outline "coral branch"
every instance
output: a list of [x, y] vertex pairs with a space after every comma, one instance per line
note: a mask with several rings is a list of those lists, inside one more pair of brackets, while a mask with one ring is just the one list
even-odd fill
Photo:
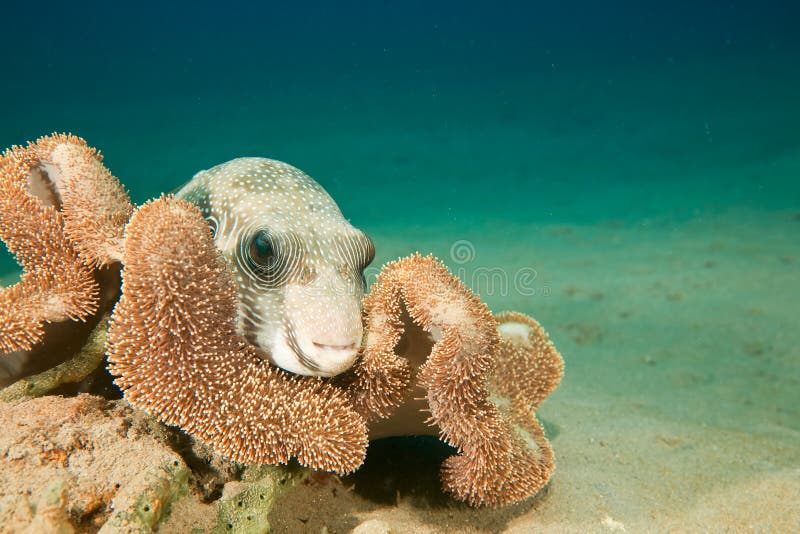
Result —
[[489, 400], [484, 380], [492, 361], [492, 353], [497, 343], [496, 323], [487, 308], [435, 258], [417, 254], [385, 265], [365, 302], [368, 317], [375, 315], [385, 324], [393, 327], [382, 329], [387, 341], [374, 343], [366, 351], [379, 350], [381, 354], [370, 354], [370, 358], [391, 359], [400, 326], [400, 298], [415, 323], [438, 338], [427, 361], [419, 370], [418, 381], [425, 389], [432, 420], [440, 429], [442, 439], [458, 449], [460, 453], [446, 461], [442, 474], [444, 486], [458, 498], [474, 504], [494, 504], [497, 499], [494, 493], [511, 468], [509, 434], [498, 411]]
[[502, 488], [509, 502], [520, 500], [536, 493], [549, 481], [554, 469], [554, 458], [552, 449], [544, 434], [544, 430], [534, 414], [537, 407], [559, 384], [563, 375], [564, 365], [562, 358], [539, 323], [524, 314], [513, 312], [505, 312], [497, 315], [498, 329], [501, 339], [489, 376], [489, 391], [513, 431], [512, 438], [512, 455], [514, 468]]
[[47, 205], [31, 193], [35, 188], [31, 179], [39, 163], [34, 148], [14, 147], [0, 156], [0, 237], [23, 268], [21, 282], [0, 292], [0, 352], [28, 350], [40, 340], [43, 333], [42, 326], [45, 321], [83, 320], [98, 309], [98, 289], [90, 269], [85, 266], [64, 233], [64, 222], [61, 214], [53, 206]]
[[501, 342], [490, 373], [490, 383], [493, 396], [507, 398], [517, 410], [535, 410], [543, 400], [555, 390], [563, 376], [564, 366], [563, 360], [539, 323], [526, 315], [515, 312], [503, 312], [496, 316]]
[[[417, 254], [385, 265], [364, 302], [368, 335], [363, 359], [353, 371], [355, 378], [348, 386], [357, 405], [377, 419], [397, 406], [403, 404], [387, 421], [374, 424], [380, 435], [428, 432], [413, 421], [424, 408], [431, 412], [427, 422], [437, 427], [443, 440], [459, 449], [457, 454], [445, 460], [442, 471], [443, 486], [456, 497], [473, 505], [497, 506], [519, 501], [536, 493], [549, 480], [553, 466], [552, 451], [534, 414], [535, 407], [558, 385], [563, 368], [562, 360], [536, 322], [521, 314], [500, 315], [500, 337], [497, 323], [485, 305], [436, 259]], [[425, 360], [419, 353], [424, 344], [414, 339], [414, 324], [428, 333], [430, 353]], [[421, 386], [427, 406], [420, 405], [412, 393]], [[405, 380], [406, 374], [415, 375], [416, 380]], [[410, 363], [418, 369], [405, 370]]]
[[102, 163], [102, 156], [96, 149], [89, 147], [82, 138], [67, 134], [54, 134], [40, 139], [30, 147], [35, 151], [40, 165], [59, 197], [65, 223], [64, 232], [75, 244], [78, 251], [87, 264], [94, 268], [122, 261], [124, 228], [132, 213], [133, 207], [126, 192], [120, 183]]
[[388, 285], [385, 292], [379, 293], [374, 291], [364, 299], [365, 337], [361, 356], [350, 371], [335, 380], [337, 384], [348, 392], [351, 401], [358, 411], [368, 421], [375, 421], [388, 417], [407, 397], [412, 375], [412, 369], [407, 360], [396, 355], [394, 350], [403, 332], [404, 325], [401, 318], [402, 306], [399, 287]]
[[164, 197], [139, 207], [126, 228], [123, 279], [123, 295], [116, 307], [109, 333], [109, 368], [128, 401], [211, 445], [218, 454], [243, 463], [285, 463], [294, 455], [303, 466], [348, 473], [361, 465], [367, 445], [365, 421], [350, 407], [343, 392], [315, 378], [293, 376], [269, 364], [235, 329], [236, 288], [200, 211], [189, 202]]

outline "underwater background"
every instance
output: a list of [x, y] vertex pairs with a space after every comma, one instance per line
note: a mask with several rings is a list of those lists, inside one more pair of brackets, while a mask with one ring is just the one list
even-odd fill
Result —
[[[289, 162], [316, 178], [336, 200], [346, 217], [372, 237], [378, 250], [372, 274], [386, 261], [418, 250], [437, 254], [496, 311], [514, 309], [537, 317], [567, 361], [564, 383], [541, 409], [559, 464], [550, 489], [532, 505], [501, 512], [465, 511], [447, 524], [466, 530], [600, 529], [699, 528], [781, 530], [800, 521], [800, 224], [800, 3], [786, 2], [411, 2], [266, 3], [205, 2], [127, 3], [10, 3], [3, 6], [0, 145], [6, 148], [57, 130], [75, 133], [103, 151], [106, 164], [127, 187], [136, 204], [179, 187], [198, 171], [239, 156], [265, 156]], [[406, 509], [408, 525], [442, 526], [435, 510], [417, 515]], [[3, 282], [13, 282], [17, 266], [4, 250], [0, 265]], [[290, 516], [273, 521], [275, 529], [293, 530]]]

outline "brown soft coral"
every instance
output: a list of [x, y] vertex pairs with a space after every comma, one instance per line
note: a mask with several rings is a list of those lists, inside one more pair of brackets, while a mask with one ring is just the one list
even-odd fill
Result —
[[219, 454], [244, 463], [284, 463], [294, 456], [305, 466], [346, 473], [360, 466], [366, 446], [366, 419], [371, 421], [372, 437], [437, 432], [460, 452], [446, 460], [442, 473], [444, 487], [456, 497], [473, 505], [496, 506], [515, 502], [536, 493], [550, 479], [554, 458], [533, 410], [557, 384], [563, 371], [560, 357], [537, 324], [521, 314], [499, 316], [501, 327], [482, 302], [436, 259], [415, 255], [385, 265], [364, 304], [367, 333], [362, 358], [346, 376], [327, 381], [292, 375], [268, 364], [235, 328], [236, 288], [200, 212], [187, 202], [166, 197], [140, 207], [126, 229], [122, 297], [115, 310], [109, 335], [109, 365], [128, 401], [210, 444]]
[[[494, 506], [512, 503], [534, 494], [546, 484], [553, 470], [553, 454], [534, 413], [536, 406], [559, 384], [563, 368], [562, 360], [536, 322], [519, 313], [500, 315], [502, 338], [498, 337], [498, 325], [486, 306], [436, 259], [417, 254], [385, 265], [364, 303], [368, 334], [364, 355], [345, 382], [357, 407], [375, 420], [397, 409], [387, 420], [373, 423], [370, 435], [376, 436], [439, 432], [442, 439], [460, 451], [446, 460], [441, 474], [445, 488], [457, 498], [473, 504]], [[431, 415], [425, 422], [421, 414], [427, 410]], [[425, 428], [423, 422], [436, 427]]]
[[271, 365], [236, 329], [237, 288], [198, 208], [187, 202], [164, 196], [134, 211], [123, 188], [103, 165], [100, 155], [75, 136], [53, 135], [22, 148], [15, 147], [0, 157], [0, 235], [24, 267], [21, 283], [0, 292], [0, 352], [29, 348], [41, 339], [43, 321], [86, 318], [99, 308], [94, 269], [119, 262], [124, 263], [122, 294], [112, 316], [107, 345], [109, 368], [130, 403], [208, 443], [218, 454], [243, 463], [286, 463], [292, 456], [308, 467], [346, 473], [362, 464], [367, 444], [367, 421], [371, 437], [434, 432], [459, 451], [443, 463], [442, 478], [445, 489], [469, 504], [495, 506], [512, 503], [533, 495], [547, 483], [553, 471], [553, 455], [534, 410], [559, 383], [564, 367], [560, 356], [536, 321], [518, 313], [492, 316], [487, 307], [436, 259], [417, 254], [385, 265], [364, 304], [365, 336], [363, 354], [351, 371], [331, 381], [293, 375]]
[[43, 323], [68, 319], [83, 320], [97, 311], [99, 289], [93, 277], [91, 269], [85, 265], [64, 230], [65, 222], [62, 213], [56, 209], [56, 197], [48, 182], [43, 180], [43, 161], [40, 157], [41, 142], [23, 147], [13, 147], [0, 156], [0, 237], [23, 268], [23, 274], [19, 283], [0, 292], [0, 352], [27, 350], [40, 341], [43, 334]]
[[64, 219], [64, 233], [71, 239], [82, 258], [88, 265], [95, 268], [121, 261], [122, 257], [124, 228], [132, 213], [133, 207], [127, 194], [120, 183], [103, 164], [100, 152], [89, 146], [82, 138], [67, 134], [54, 134], [40, 139], [28, 148], [34, 150], [39, 161], [39, 169], [46, 174], [45, 178], [57, 196], [56, 202], [60, 204]]
[[348, 403], [343, 392], [316, 378], [296, 376], [270, 365], [236, 330], [236, 286], [219, 251], [215, 247], [212, 234], [198, 209], [188, 202], [165, 197], [139, 207], [125, 230], [123, 294], [115, 309], [108, 337], [108, 366], [129, 402], [201, 439], [225, 457], [244, 463], [286, 463], [293, 455], [305, 466], [344, 473], [355, 470], [363, 461], [367, 443], [365, 422]]
[[500, 343], [488, 376], [488, 387], [491, 397], [503, 415], [511, 431], [512, 459], [513, 470], [509, 477], [498, 490], [504, 494], [504, 503], [516, 502], [536, 493], [549, 481], [554, 469], [553, 451], [535, 414], [539, 405], [560, 383], [564, 369], [563, 360], [543, 329], [534, 319], [518, 312], [505, 312], [496, 316], [500, 338]]

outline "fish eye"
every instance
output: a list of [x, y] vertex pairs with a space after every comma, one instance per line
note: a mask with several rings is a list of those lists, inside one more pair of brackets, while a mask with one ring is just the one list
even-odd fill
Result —
[[245, 236], [239, 243], [239, 252], [235, 257], [240, 269], [263, 289], [275, 289], [300, 276], [303, 267], [302, 254], [302, 242], [296, 235], [289, 233], [274, 233], [265, 227]]
[[249, 259], [258, 267], [263, 268], [267, 268], [274, 264], [275, 258], [275, 253], [273, 244], [267, 232], [263, 231], [257, 233], [252, 237], [249, 248]]

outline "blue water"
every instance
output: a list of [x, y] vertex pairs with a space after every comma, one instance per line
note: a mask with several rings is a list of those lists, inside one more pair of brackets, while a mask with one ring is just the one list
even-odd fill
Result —
[[52, 131], [72, 131], [104, 151], [107, 163], [139, 203], [189, 179], [194, 172], [240, 155], [272, 156], [295, 164], [322, 182], [353, 221], [367, 227], [397, 220], [396, 206], [426, 220], [468, 225], [491, 218], [564, 222], [643, 218], [657, 213], [684, 216], [713, 205], [742, 204], [774, 208], [796, 206], [800, 187], [796, 179], [800, 116], [800, 10], [794, 2], [671, 2], [657, 6], [628, 1], [609, 4], [590, 2], [503, 2], [494, 5], [464, 2], [346, 3], [254, 6], [214, 2], [115, 5], [105, 2], [84, 4], [79, 10], [62, 3], [15, 4], [4, 8], [2, 99], [0, 146], [10, 146]]

